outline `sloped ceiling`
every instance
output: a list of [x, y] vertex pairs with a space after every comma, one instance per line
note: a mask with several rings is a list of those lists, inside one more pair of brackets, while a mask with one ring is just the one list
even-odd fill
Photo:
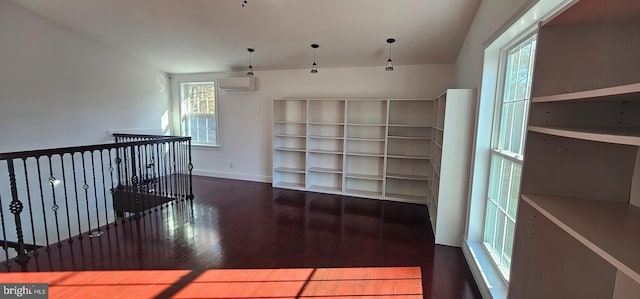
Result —
[[255, 70], [309, 68], [312, 61], [311, 43], [318, 43], [317, 62], [320, 67], [385, 66], [388, 53], [386, 38], [393, 37], [398, 41], [392, 46], [392, 58], [395, 65], [428, 64], [447, 64], [454, 63], [477, 8], [481, 0], [248, 0], [244, 8], [241, 0], [13, 0], [18, 4], [44, 17], [120, 51], [124, 52], [170, 73], [192, 73], [236, 70], [246, 68], [249, 57], [246, 48], [254, 48], [253, 65]]

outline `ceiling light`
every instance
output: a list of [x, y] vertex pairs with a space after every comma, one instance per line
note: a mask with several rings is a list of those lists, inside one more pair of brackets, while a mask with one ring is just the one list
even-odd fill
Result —
[[242, 7], [244, 8], [247, 3], [247, 0], [242, 0]]
[[313, 49], [313, 62], [312, 67], [310, 73], [314, 74], [318, 73], [318, 72], [315, 55], [316, 53], [316, 49], [320, 46], [317, 44], [311, 44], [311, 46]]
[[387, 64], [385, 70], [388, 71], [393, 71], [394, 69], [392, 62], [391, 55], [391, 46], [395, 41], [395, 39], [394, 38], [390, 38], [385, 41], [389, 44], [388, 57]]
[[252, 76], [254, 75], [252, 65], [252, 54], [255, 50], [251, 48], [248, 48], [247, 50], [249, 53], [249, 65], [247, 73], [247, 76]]

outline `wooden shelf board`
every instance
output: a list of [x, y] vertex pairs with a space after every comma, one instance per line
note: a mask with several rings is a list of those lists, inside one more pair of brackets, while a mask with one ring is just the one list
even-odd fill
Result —
[[328, 154], [340, 154], [340, 155], [344, 152], [340, 151], [334, 151], [326, 150], [310, 149], [309, 152], [310, 153]]
[[313, 172], [332, 173], [341, 174], [343, 170], [339, 169], [328, 168], [318, 167], [312, 167], [308, 169], [310, 170], [309, 171]]
[[296, 138], [304, 138], [307, 136], [303, 135], [299, 135], [285, 134], [277, 134], [273, 136], [278, 137]]
[[523, 194], [522, 199], [573, 237], [624, 273], [636, 282], [640, 284], [640, 235], [637, 230], [640, 226], [640, 208], [628, 204], [624, 202], [614, 202], [601, 200], [572, 199]]
[[442, 150], [442, 145], [439, 143], [434, 139], [433, 142], [436, 146]]
[[377, 157], [384, 157], [384, 154], [380, 153], [373, 153], [355, 152], [345, 152], [346, 155], [356, 156], [360, 156]]
[[303, 148], [299, 148], [281, 147], [276, 147], [278, 148], [274, 148], [274, 150], [281, 151], [289, 151], [300, 152], [304, 152], [307, 151]]
[[418, 124], [394, 124], [390, 123], [389, 126], [390, 127], [399, 127], [416, 128], [432, 128], [434, 127], [430, 125]]
[[309, 122], [310, 125], [338, 125], [338, 126], [346, 124], [343, 122]]
[[310, 191], [314, 191], [330, 193], [341, 193], [342, 189], [339, 187], [330, 187], [326, 186], [312, 185], [314, 186], [310, 186], [309, 189]]
[[552, 127], [530, 126], [529, 125], [528, 130], [534, 132], [570, 138], [609, 143], [640, 146], [640, 128], [600, 129], [586, 129], [566, 128]]
[[429, 177], [428, 176], [420, 175], [397, 174], [391, 173], [387, 173], [386, 177], [388, 178], [399, 179], [411, 180], [420, 181], [429, 181]]
[[350, 137], [345, 138], [348, 140], [359, 141], [376, 142], [383, 142], [386, 140], [383, 138], [364, 138]]
[[443, 133], [444, 129], [439, 127], [435, 127], [433, 128], [439, 131], [442, 131]]
[[301, 183], [283, 182], [278, 182], [273, 184], [273, 187], [278, 188], [294, 189], [299, 190], [303, 190], [305, 189], [305, 185]]
[[350, 178], [360, 179], [369, 180], [376, 180], [380, 181], [383, 180], [383, 176], [381, 175], [362, 174], [356, 173], [345, 173], [345, 177]]
[[391, 139], [395, 139], [412, 140], [430, 140], [433, 138], [429, 137], [409, 136], [395, 136], [389, 135], [388, 138]]
[[[631, 84], [618, 86], [584, 91], [561, 94], [546, 96], [536, 97], [532, 98], [531, 102], [546, 102], [563, 101], [572, 100], [591, 99], [603, 97], [619, 96], [623, 96], [627, 94], [640, 92], [640, 83]], [[623, 101], [623, 98], [618, 99]]]
[[336, 140], [340, 140], [344, 139], [344, 137], [338, 136], [326, 136], [314, 135], [310, 135], [309, 138], [316, 139], [325, 139]]
[[275, 171], [280, 172], [299, 173], [305, 174], [305, 170], [302, 168], [281, 167], [280, 167], [274, 168]]
[[389, 158], [408, 159], [424, 160], [428, 160], [431, 158], [428, 156], [410, 155], [402, 155], [392, 154], [388, 154], [387, 157]]
[[384, 197], [385, 199], [390, 200], [415, 203], [427, 204], [429, 201], [427, 196], [421, 196], [411, 195], [392, 193], [386, 193]]
[[347, 123], [348, 126], [362, 126], [379, 127], [383, 127], [387, 125], [383, 123]]
[[382, 192], [367, 191], [363, 190], [350, 189], [346, 189], [345, 192], [346, 195], [355, 196], [363, 196], [369, 198], [373, 197], [374, 198], [381, 198], [382, 196]]
[[277, 120], [275, 121], [274, 122], [274, 123], [283, 124], [306, 124], [306, 121], [289, 121]]

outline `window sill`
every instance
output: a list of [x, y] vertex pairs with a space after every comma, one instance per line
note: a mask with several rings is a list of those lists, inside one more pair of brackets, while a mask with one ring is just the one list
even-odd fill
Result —
[[219, 150], [221, 149], [220, 145], [209, 144], [203, 143], [193, 143], [192, 141], [192, 148], [200, 149], [215, 150]]
[[492, 262], [490, 254], [485, 250], [482, 243], [478, 242], [465, 241], [462, 248], [465, 257], [478, 287], [483, 297], [483, 298], [502, 299], [507, 298], [508, 283], [503, 278]]

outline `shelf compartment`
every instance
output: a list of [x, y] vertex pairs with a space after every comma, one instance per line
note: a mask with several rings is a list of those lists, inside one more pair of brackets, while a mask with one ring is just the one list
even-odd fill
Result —
[[316, 167], [313, 167], [309, 168], [310, 173], [311, 172], [330, 173], [335, 173], [339, 174], [342, 173], [342, 169], [338, 168], [330, 168]]
[[274, 123], [273, 130], [273, 132], [274, 136], [281, 135], [305, 136], [306, 136], [306, 123]]
[[428, 160], [418, 160], [418, 161], [406, 159], [388, 159], [387, 164], [387, 177], [389, 177], [389, 174], [396, 174], [397, 176], [416, 177], [428, 177], [430, 173], [431, 166]]
[[534, 132], [551, 135], [569, 138], [617, 144], [625, 145], [640, 146], [640, 128], [629, 128], [607, 129], [588, 129], [566, 128], [553, 127], [529, 126], [527, 130]]
[[324, 152], [324, 151], [340, 153], [343, 151], [343, 147], [344, 141], [341, 139], [333, 139], [317, 138], [308, 140], [309, 151], [315, 152], [318, 151]]
[[347, 100], [347, 120], [349, 123], [366, 124], [385, 124], [387, 116], [387, 100]]
[[434, 122], [432, 117], [433, 115], [434, 100], [391, 100], [389, 106], [389, 126], [419, 126], [428, 127], [433, 126]]
[[274, 105], [273, 109], [274, 117], [274, 122], [278, 123], [293, 122], [306, 122], [307, 100], [299, 100], [293, 99], [291, 100], [274, 100]]
[[278, 151], [277, 151], [275, 151], [273, 155], [273, 160], [274, 170], [286, 171], [287, 169], [294, 170], [302, 170], [304, 173], [305, 166], [306, 154], [303, 152]]
[[385, 142], [375, 142], [356, 140], [346, 140], [346, 152], [351, 153], [358, 153], [368, 155], [384, 155], [385, 151]]
[[332, 193], [338, 193], [342, 192], [342, 175], [337, 173], [310, 172], [307, 178], [308, 182], [309, 190], [314, 191]]
[[382, 192], [383, 182], [381, 181], [370, 180], [355, 178], [349, 178], [349, 177], [345, 179], [345, 193], [348, 193], [349, 195], [371, 197], [382, 197]]
[[369, 126], [351, 125], [347, 125], [346, 134], [347, 138], [353, 138], [376, 139], [385, 139], [386, 131], [386, 126]]
[[274, 172], [273, 185], [275, 187], [303, 190], [305, 187], [305, 174], [303, 173], [278, 172]]
[[309, 119], [310, 123], [344, 123], [345, 105], [345, 100], [309, 100]]
[[387, 178], [386, 183], [385, 199], [405, 201], [409, 202], [425, 204], [429, 202], [429, 193], [428, 186], [427, 182], [410, 180], [399, 179], [391, 178]]
[[345, 172], [351, 177], [374, 179], [382, 179], [382, 175], [384, 170], [384, 159], [381, 157], [355, 156], [347, 155], [345, 163], [346, 170]]
[[306, 146], [306, 140], [303, 138], [280, 137], [279, 137], [274, 137], [273, 142], [273, 146], [276, 148], [287, 148], [300, 149], [304, 150]]
[[426, 156], [430, 151], [430, 140], [424, 139], [390, 139], [387, 145], [387, 154], [393, 156], [397, 155], [418, 156]]
[[394, 137], [399, 138], [405, 137], [406, 138], [427, 139], [432, 137], [432, 127], [404, 127], [390, 126], [388, 134], [390, 138]]
[[322, 137], [330, 137], [337, 138], [344, 137], [344, 125], [340, 124], [336, 125], [330, 124], [332, 125], [324, 124], [313, 124], [309, 123], [309, 136]]
[[623, 98], [614, 96], [610, 97], [553, 102], [532, 103], [529, 115], [529, 125], [534, 126], [549, 127], [572, 128], [594, 128], [613, 131], [620, 130], [624, 133], [627, 128], [640, 128], [640, 93], [626, 94]]
[[278, 167], [274, 168], [274, 171], [278, 172], [282, 172], [299, 173], [305, 173], [305, 169], [303, 168], [285, 167]]
[[308, 164], [309, 168], [313, 168], [318, 167], [318, 168], [339, 169], [343, 168], [343, 154], [338, 154], [310, 152], [308, 156]]
[[577, 240], [636, 282], [640, 284], [640, 235], [638, 231], [640, 224], [640, 208], [621, 202], [614, 202], [603, 200], [574, 199], [522, 194], [522, 199], [535, 209]]

